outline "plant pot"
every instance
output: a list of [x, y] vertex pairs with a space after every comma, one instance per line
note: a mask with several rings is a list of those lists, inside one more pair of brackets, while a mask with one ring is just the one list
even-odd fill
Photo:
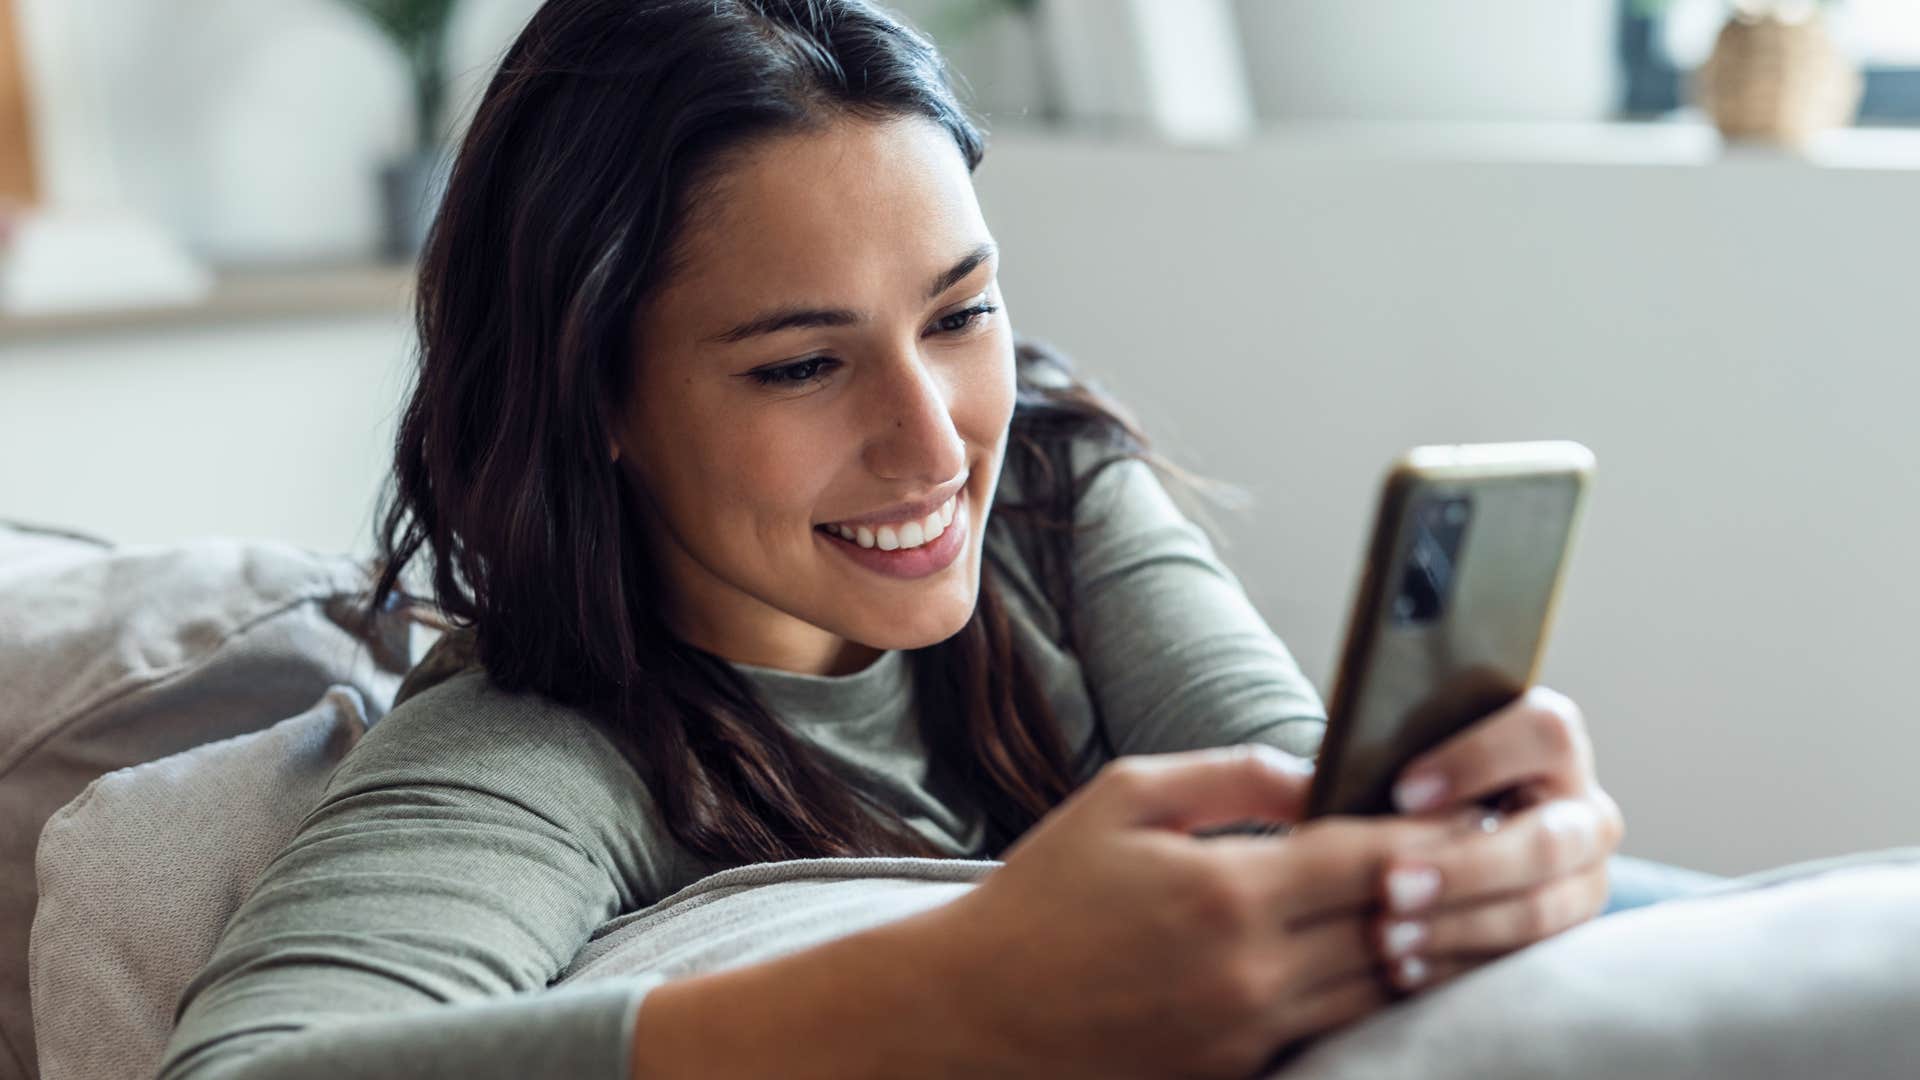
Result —
[[451, 166], [451, 156], [436, 150], [416, 152], [389, 162], [381, 168], [379, 178], [383, 215], [382, 254], [392, 261], [410, 261], [418, 256], [445, 192]]
[[1693, 97], [1728, 141], [1754, 141], [1796, 146], [1821, 131], [1852, 123], [1864, 84], [1859, 67], [1836, 46], [1818, 9], [1809, 7], [1799, 12], [1735, 13], [1721, 29], [1711, 54], [1692, 79]]

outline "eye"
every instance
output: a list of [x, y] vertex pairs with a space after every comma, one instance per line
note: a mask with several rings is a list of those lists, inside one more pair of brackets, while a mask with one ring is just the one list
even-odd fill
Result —
[[942, 333], [958, 333], [964, 331], [986, 316], [998, 310], [997, 304], [983, 303], [944, 317], [935, 324]]
[[[839, 366], [839, 361], [823, 356], [809, 358], [789, 364], [745, 373], [759, 385], [772, 388], [798, 388], [821, 381], [826, 373]], [[960, 334], [974, 326], [986, 317], [999, 310], [998, 304], [984, 303], [950, 314], [937, 321], [935, 325], [937, 333]]]
[[803, 386], [816, 381], [823, 367], [837, 366], [838, 362], [828, 357], [813, 357], [778, 367], [749, 372], [748, 376], [761, 385], [775, 388]]

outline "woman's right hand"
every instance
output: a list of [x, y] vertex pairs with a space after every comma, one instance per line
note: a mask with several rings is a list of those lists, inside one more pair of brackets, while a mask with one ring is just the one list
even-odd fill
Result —
[[973, 1037], [973, 1048], [996, 1055], [984, 1067], [994, 1075], [1121, 1077], [1248, 1077], [1282, 1049], [1370, 1013], [1393, 999], [1376, 946], [1380, 872], [1390, 855], [1419, 851], [1458, 828], [1450, 817], [1323, 818], [1284, 836], [1191, 836], [1191, 830], [1251, 820], [1296, 822], [1303, 811], [1312, 765], [1270, 746], [1248, 745], [1118, 758], [1046, 816], [1004, 854], [1004, 864], [968, 893], [931, 914], [942, 920], [949, 1005]]

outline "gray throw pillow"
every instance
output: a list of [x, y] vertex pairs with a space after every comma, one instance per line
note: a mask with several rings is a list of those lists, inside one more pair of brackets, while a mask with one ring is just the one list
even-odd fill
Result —
[[330, 685], [347, 684], [361, 692], [371, 719], [383, 714], [410, 662], [408, 611], [386, 612], [364, 639], [349, 624], [350, 604], [369, 583], [362, 566], [346, 556], [319, 554], [283, 544], [214, 539], [162, 546], [124, 546], [61, 530], [0, 521], [0, 1080], [30, 1080], [37, 1075], [27, 972], [29, 934], [36, 900], [33, 852], [47, 818], [99, 775], [233, 735], [263, 729], [310, 706]]
[[333, 686], [307, 711], [260, 731], [225, 739], [101, 776], [49, 819], [41, 835], [37, 863], [40, 898], [32, 928], [30, 966], [40, 1074], [44, 1080], [152, 1076], [160, 1064], [180, 993], [212, 953], [222, 932], [271, 860], [291, 841], [304, 817], [319, 803], [334, 769], [367, 730], [366, 708], [357, 689]]
[[1424, 1080], [1614, 1080], [1625, 1077], [1710, 1078], [1717, 1080], [1907, 1080], [1920, 1072], [1920, 849], [1904, 848], [1819, 860], [1731, 880], [1706, 891], [1591, 921], [1411, 998], [1330, 1036], [1272, 1075], [1272, 1080], [1340, 1080], [1415, 1075]]

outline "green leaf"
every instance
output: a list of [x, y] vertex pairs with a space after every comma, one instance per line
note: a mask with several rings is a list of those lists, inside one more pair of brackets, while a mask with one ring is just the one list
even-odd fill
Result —
[[936, 38], [948, 37], [957, 38], [971, 34], [998, 12], [1008, 11], [1024, 17], [1032, 17], [1038, 13], [1041, 0], [949, 0], [934, 12], [932, 29]]
[[429, 150], [439, 142], [444, 111], [446, 69], [444, 53], [446, 31], [457, 0], [341, 0], [348, 6], [361, 12], [392, 41], [406, 59], [411, 73], [419, 146]]
[[411, 55], [424, 44], [437, 44], [443, 36], [457, 0], [343, 0], [348, 6], [359, 10], [406, 52]]

